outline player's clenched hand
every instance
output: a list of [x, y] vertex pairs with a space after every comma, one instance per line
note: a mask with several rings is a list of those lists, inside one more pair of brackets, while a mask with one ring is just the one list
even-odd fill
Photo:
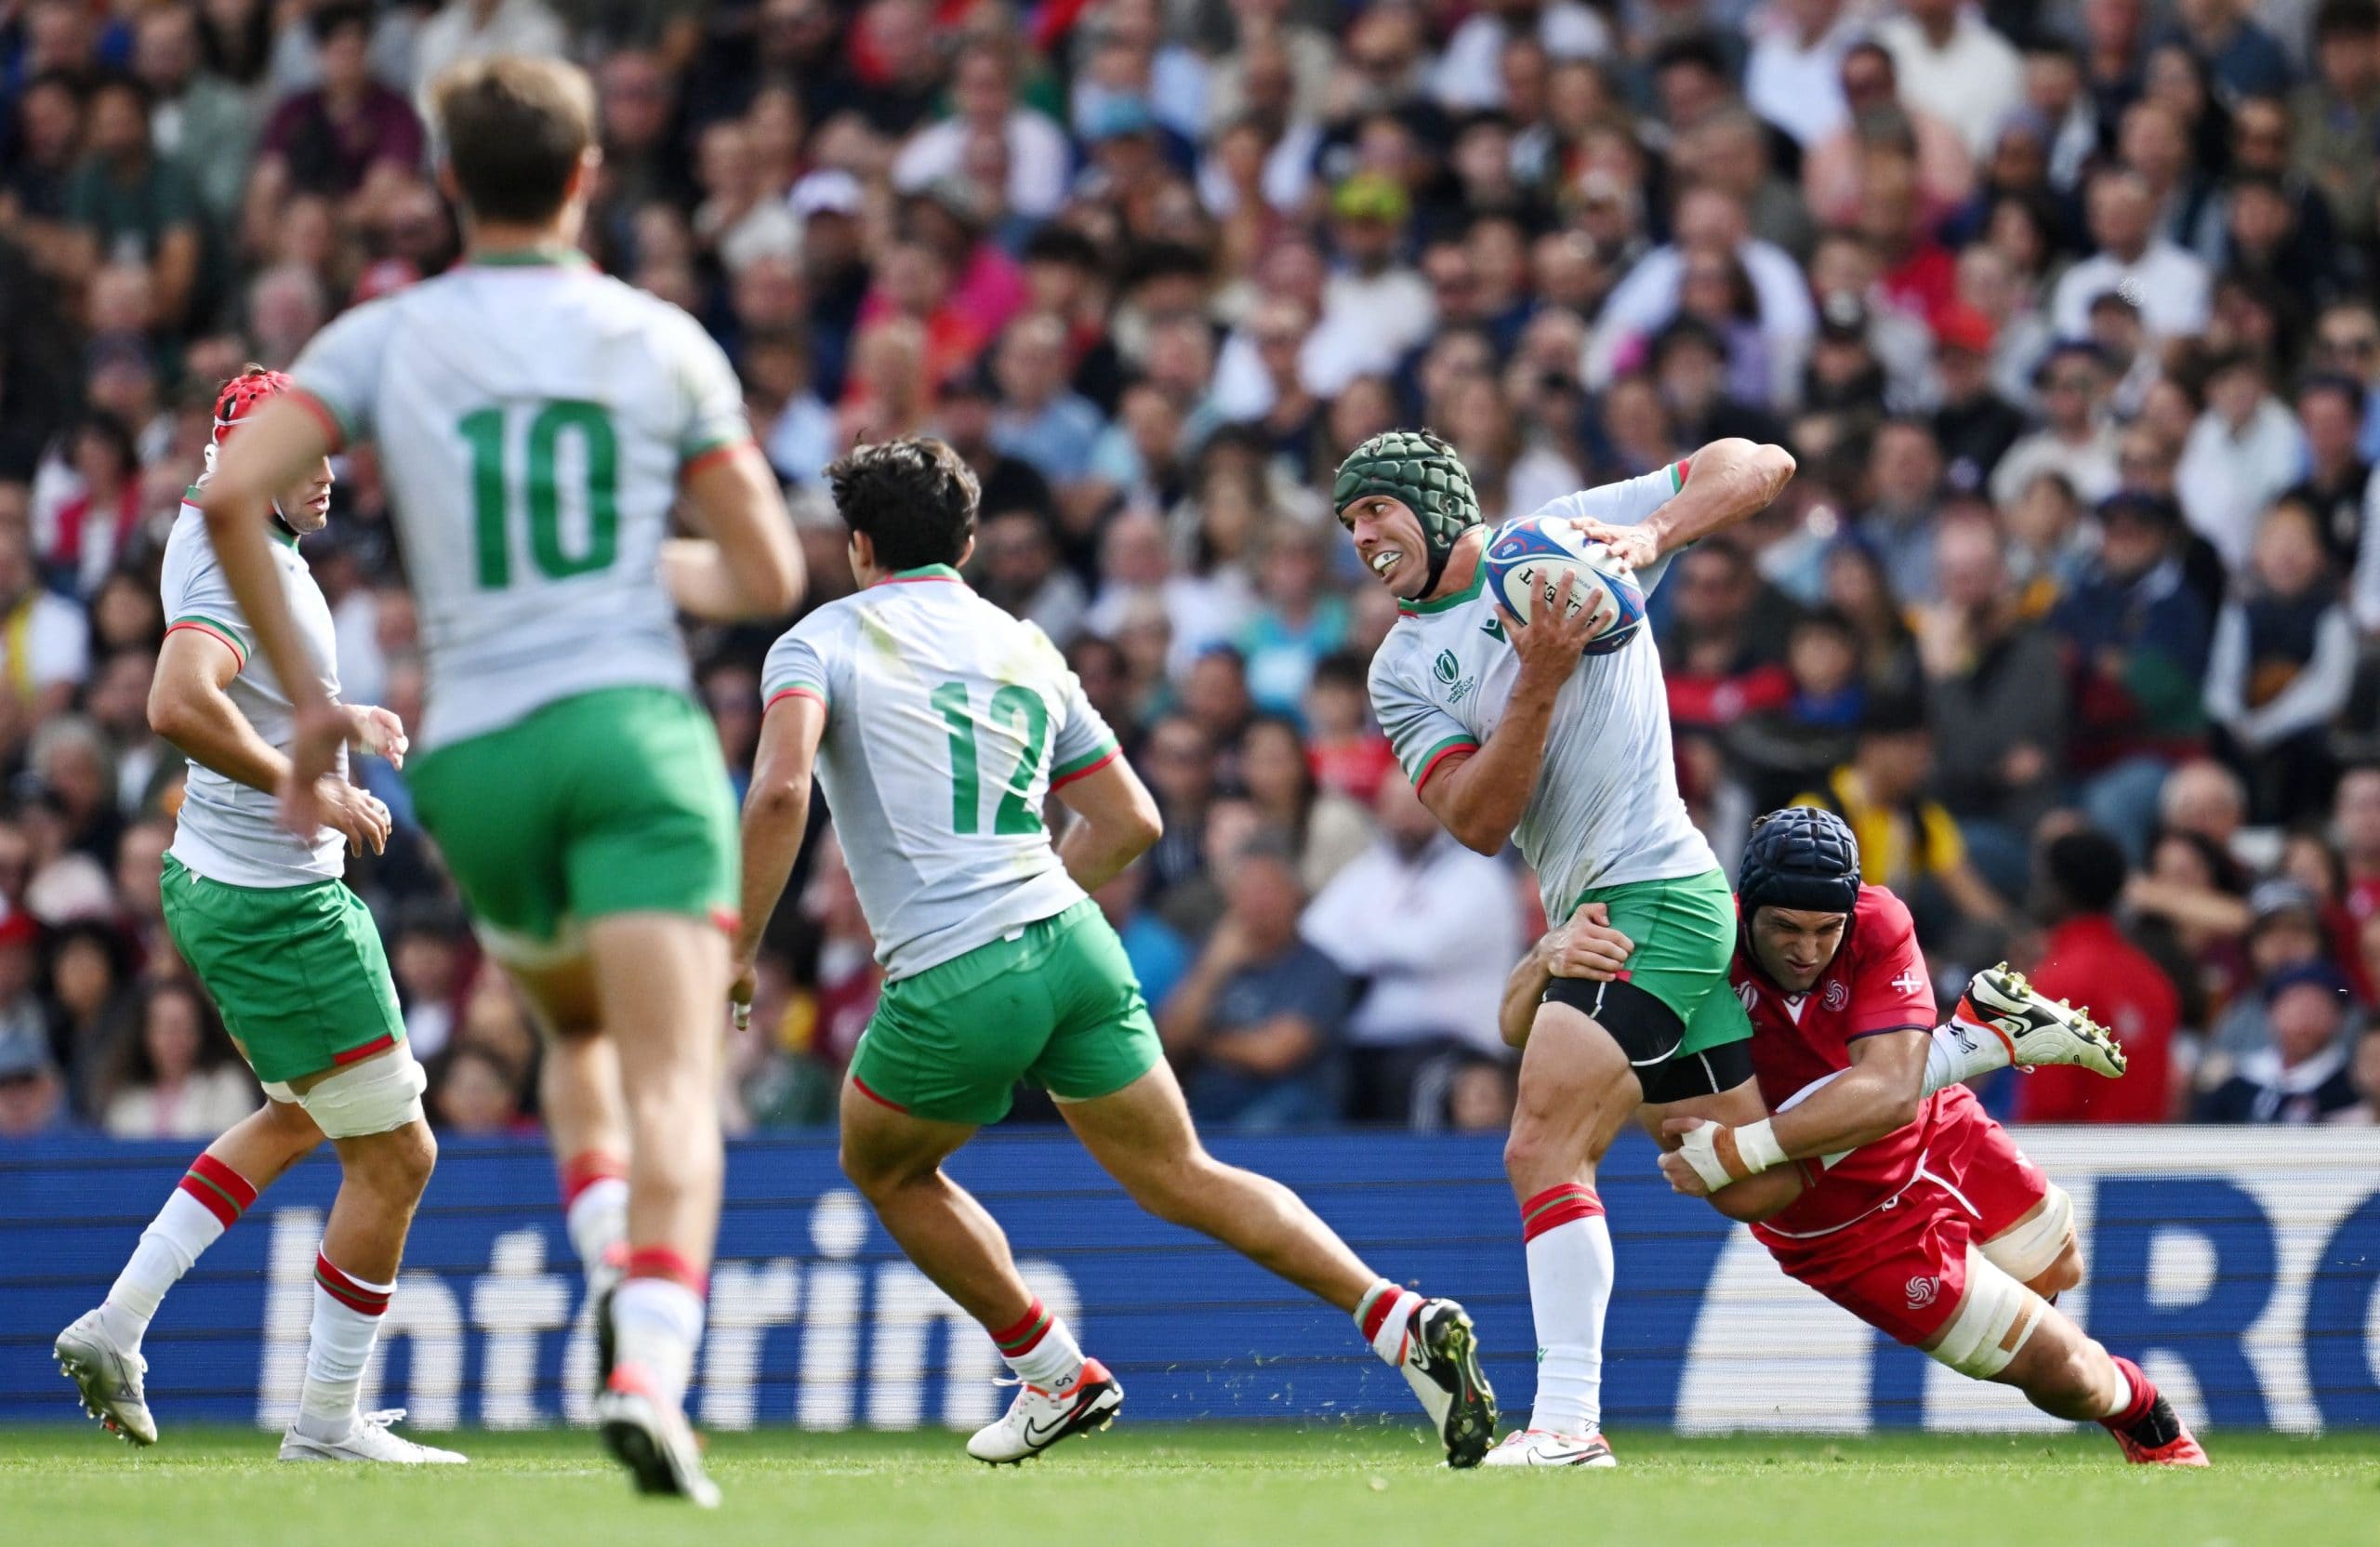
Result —
[[409, 747], [409, 740], [400, 717], [389, 708], [368, 706], [350, 706], [347, 710], [351, 721], [350, 737], [353, 745], [364, 751], [383, 758], [401, 770]]
[[1591, 639], [1591, 617], [1584, 607], [1573, 615], [1568, 604], [1578, 581], [1575, 573], [1565, 573], [1556, 584], [1551, 601], [1540, 599], [1532, 622], [1524, 624], [1500, 605], [1497, 610], [1508, 640], [1520, 657], [1523, 681], [1534, 681], [1540, 687], [1557, 687], [1575, 671]]
[[[1660, 1154], [1658, 1165], [1675, 1192], [1691, 1197], [1708, 1197], [1712, 1189], [1681, 1148]], [[1707, 1126], [1706, 1120], [1699, 1117], [1672, 1117], [1663, 1123], [1663, 1136], [1683, 1139], [1686, 1134]]]
[[1540, 942], [1540, 959], [1554, 977], [1610, 982], [1623, 971], [1634, 945], [1629, 937], [1609, 924], [1607, 907], [1598, 902], [1583, 905], [1566, 923], [1552, 930]]
[[1653, 533], [1642, 526], [1615, 527], [1591, 517], [1572, 518], [1571, 524], [1589, 541], [1603, 545], [1615, 562], [1615, 568], [1624, 575], [1652, 565], [1660, 556]]
[[373, 854], [382, 853], [392, 825], [388, 807], [373, 794], [334, 774], [317, 780], [312, 789], [320, 816], [319, 826], [328, 826], [347, 839], [350, 853], [360, 853], [368, 848]]
[[729, 990], [729, 1001], [734, 1029], [741, 1033], [748, 1028], [756, 989], [757, 966], [750, 960], [738, 960], [734, 965], [734, 975]]

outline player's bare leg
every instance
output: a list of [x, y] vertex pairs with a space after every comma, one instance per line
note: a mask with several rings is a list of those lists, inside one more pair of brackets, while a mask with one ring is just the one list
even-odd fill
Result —
[[461, 1462], [463, 1456], [398, 1438], [387, 1428], [401, 1413], [364, 1414], [357, 1404], [362, 1381], [392, 1297], [412, 1219], [435, 1166], [437, 1143], [414, 1096], [410, 1115], [380, 1131], [343, 1134], [330, 1114], [357, 1115], [365, 1104], [390, 1102], [390, 1090], [419, 1091], [409, 1051], [400, 1048], [347, 1066], [290, 1082], [294, 1091], [319, 1103], [330, 1080], [346, 1081], [354, 1107], [314, 1106], [317, 1123], [331, 1130], [343, 1178], [324, 1225], [318, 1253], [307, 1367], [298, 1414], [284, 1438], [279, 1458], [294, 1461]]
[[840, 1099], [840, 1164], [910, 1261], [992, 1336], [1021, 1388], [1005, 1415], [970, 1438], [969, 1454], [991, 1463], [1016, 1463], [1076, 1435], [1104, 1428], [1123, 1401], [1122, 1388], [1099, 1361], [1085, 1357], [1064, 1321], [1049, 1313], [1018, 1275], [1005, 1235], [980, 1203], [941, 1171], [941, 1165], [976, 1132], [974, 1125], [925, 1119], [892, 1108], [847, 1079]]
[[[2129, 1462], [2203, 1468], [2206, 1455], [2170, 1405], [2135, 1364], [2113, 1355], [2032, 1290], [2017, 1284], [1978, 1257], [1970, 1257], [1968, 1289], [1951, 1321], [1927, 1352], [1955, 1369], [2017, 1389], [2040, 1410], [2071, 1421], [2096, 1421], [2109, 1430]], [[2013, 1342], [2013, 1355], [2001, 1353]]]
[[1060, 1111], [1090, 1153], [1141, 1206], [1158, 1217], [1219, 1239], [1259, 1264], [1350, 1314], [1377, 1354], [1407, 1377], [1436, 1427], [1452, 1466], [1476, 1465], [1493, 1437], [1496, 1417], [1493, 1395], [1477, 1365], [1474, 1330], [1459, 1303], [1425, 1299], [1383, 1278], [1364, 1263], [1292, 1191], [1270, 1178], [1223, 1164], [1203, 1150], [1171, 1069], [1160, 1063], [1121, 1091], [1095, 1100], [1060, 1103]]
[[168, 1290], [264, 1190], [319, 1145], [323, 1134], [300, 1105], [269, 1100], [207, 1146], [147, 1229], [101, 1305], [79, 1318], [57, 1339], [53, 1352], [62, 1370], [77, 1385], [84, 1406], [106, 1429], [138, 1447], [155, 1443], [157, 1430], [145, 1400], [142, 1337]]
[[1623, 1049], [1594, 1019], [1572, 1005], [1550, 1001], [1537, 1007], [1522, 1061], [1515, 1110], [1503, 1157], [1520, 1210], [1539, 1354], [1536, 1400], [1529, 1424], [1489, 1456], [1489, 1464], [1610, 1466], [1614, 1460], [1600, 1434], [1601, 1348], [1614, 1267], [1608, 1229], [1594, 1185], [1596, 1166], [1638, 1103], [1641, 1090]]
[[598, 1392], [608, 1381], [615, 1354], [609, 1316], [609, 1297], [625, 1275], [627, 1258], [629, 1135], [616, 1049], [603, 1033], [592, 967], [582, 954], [558, 960], [509, 966], [508, 974], [528, 1001], [545, 1047], [540, 1070], [540, 1110], [556, 1166], [566, 1232], [581, 1263], [597, 1342], [595, 1385]]
[[717, 1097], [721, 1034], [719, 1012], [729, 980], [727, 943], [717, 928], [677, 913], [627, 913], [598, 918], [586, 930], [606, 1034], [615, 1049], [630, 1143], [627, 1276], [611, 1298], [616, 1361], [597, 1408], [607, 1443], [644, 1491], [680, 1495], [707, 1508], [718, 1501], [683, 1414], [682, 1398], [702, 1337], [707, 1284], [720, 1209], [724, 1160]]

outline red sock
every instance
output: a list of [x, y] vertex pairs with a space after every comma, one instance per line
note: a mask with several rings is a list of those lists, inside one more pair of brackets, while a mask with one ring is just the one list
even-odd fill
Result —
[[2148, 1415], [2159, 1398], [2157, 1389], [2135, 1362], [2117, 1355], [2114, 1362], [2126, 1380], [2130, 1395], [2125, 1406], [2114, 1413], [2099, 1419], [2098, 1422], [2113, 1431], [2128, 1430]]

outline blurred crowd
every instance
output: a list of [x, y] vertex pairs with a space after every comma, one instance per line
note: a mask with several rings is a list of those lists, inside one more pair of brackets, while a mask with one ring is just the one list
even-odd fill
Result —
[[[932, 431], [971, 460], [985, 491], [972, 584], [1058, 641], [1165, 807], [1164, 843], [1104, 892], [1198, 1114], [1211, 1124], [1501, 1128], [1513, 1096], [1493, 1009], [1504, 970], [1544, 922], [1518, 866], [1457, 847], [1419, 805], [1369, 719], [1364, 676], [1395, 602], [1353, 562], [1324, 493], [1342, 454], [1390, 425], [1429, 424], [1460, 447], [1492, 520], [1739, 434], [1787, 444], [1802, 471], [1772, 510], [1678, 562], [1653, 603], [1686, 797], [1726, 862], [1758, 811], [1808, 800], [1853, 822], [1870, 875], [1910, 897], [1946, 990], [2003, 954], [2102, 1014], [2133, 1051], [2123, 1083], [2007, 1078], [1988, 1099], [2029, 1120], [2373, 1121], [2380, 1106], [2380, 0], [0, 0], [0, 1134], [204, 1135], [257, 1094], [159, 928], [157, 885], [182, 765], [147, 729], [161, 541], [201, 463], [215, 386], [248, 359], [284, 367], [331, 315], [441, 271], [459, 250], [416, 105], [437, 70], [488, 51], [568, 54], [598, 80], [606, 160], [586, 245], [604, 270], [683, 305], [730, 350], [826, 600], [851, 585], [820, 469], [858, 441]], [[350, 874], [380, 919], [439, 1121], [451, 1133], [532, 1129], [537, 1038], [480, 953], [394, 773], [365, 762], [398, 831]], [[774, 925], [754, 1028], [734, 1042], [733, 1125], [820, 1123], [879, 987], [867, 932], [830, 834], [821, 834]], [[420, 715], [417, 631], [372, 450], [342, 456], [331, 528], [306, 550], [336, 609], [344, 697]], [[758, 737], [757, 663], [774, 629], [697, 631], [700, 686], [739, 782]]]

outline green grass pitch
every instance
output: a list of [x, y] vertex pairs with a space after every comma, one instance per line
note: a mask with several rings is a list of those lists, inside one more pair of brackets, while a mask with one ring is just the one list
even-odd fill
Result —
[[17, 1542], [152, 1542], [175, 1547], [567, 1547], [681, 1542], [707, 1547], [1079, 1541], [1130, 1547], [1250, 1543], [1313, 1547], [1397, 1542], [1674, 1543], [1679, 1547], [2204, 1547], [2380, 1542], [2380, 1434], [2301, 1438], [2209, 1434], [2216, 1468], [2202, 1474], [2122, 1467], [2104, 1435], [1674, 1438], [1620, 1433], [1620, 1470], [1607, 1473], [1449, 1474], [1408, 1429], [1118, 1426], [1016, 1469], [989, 1470], [966, 1459], [950, 1433], [813, 1435], [780, 1431], [718, 1437], [710, 1454], [727, 1502], [715, 1515], [635, 1498], [588, 1434], [427, 1435], [472, 1455], [470, 1468], [369, 1472], [274, 1463], [275, 1436], [236, 1430], [168, 1431], [159, 1448], [136, 1454], [90, 1428], [0, 1429], [0, 1519]]

